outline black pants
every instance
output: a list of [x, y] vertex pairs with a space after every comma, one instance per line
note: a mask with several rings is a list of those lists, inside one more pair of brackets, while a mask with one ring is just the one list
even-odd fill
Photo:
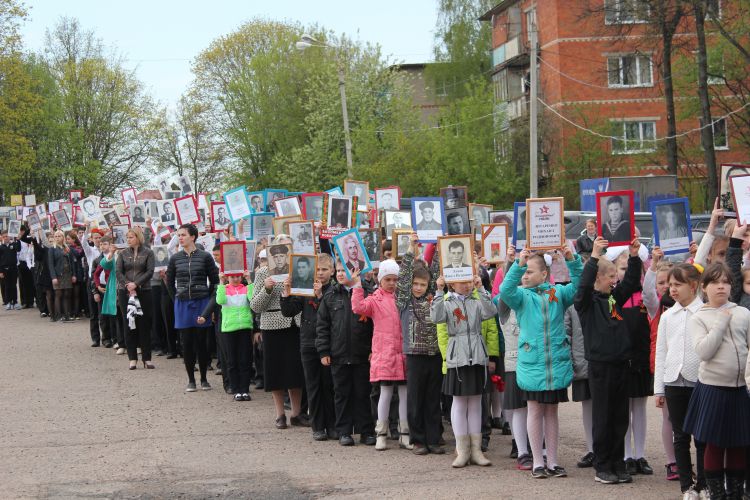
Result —
[[407, 373], [407, 410], [410, 439], [412, 444], [418, 444], [430, 446], [436, 446], [441, 436], [441, 423], [440, 402], [442, 370], [442, 357], [438, 354], [433, 356], [421, 355], [407, 355], [406, 359]]
[[[228, 367], [228, 360], [227, 345], [220, 330], [219, 323], [215, 321], [213, 334], [216, 338], [217, 354], [217, 358], [221, 371], [222, 381], [225, 392], [233, 392], [230, 382]], [[252, 379], [252, 345], [250, 348], [250, 379]], [[252, 343], [252, 334], [251, 332], [250, 342]], [[212, 334], [210, 331], [208, 335]]]
[[102, 303], [101, 300], [98, 304], [98, 310], [99, 324], [101, 331], [101, 341], [105, 344], [110, 344], [115, 340], [117, 329], [117, 325], [118, 317], [116, 316], [102, 314]]
[[229, 385], [233, 393], [249, 393], [250, 378], [252, 331], [248, 330], [243, 330], [219, 334], [220, 338], [217, 342], [217, 347], [227, 356], [222, 358], [222, 373], [228, 373]]
[[589, 361], [588, 365], [589, 381], [592, 402], [593, 446], [595, 457], [594, 466], [597, 472], [614, 472], [624, 470], [624, 441], [629, 423], [629, 402], [627, 382], [627, 362], [605, 362]]
[[197, 355], [200, 373], [201, 381], [206, 381], [206, 373], [209, 360], [207, 348], [206, 336], [213, 333], [212, 327], [204, 328], [192, 327], [185, 329], [181, 329], [180, 333], [184, 362], [188, 376], [190, 382], [195, 383], [195, 378], [193, 370], [195, 365]]
[[[86, 284], [87, 298], [89, 305], [89, 329], [92, 342], [100, 342], [101, 337], [100, 330], [100, 315], [101, 301], [97, 304], [94, 299], [94, 296], [91, 290], [90, 281]], [[100, 297], [104, 297], [101, 294]]]
[[178, 333], [174, 326], [174, 303], [172, 299], [168, 294], [165, 286], [163, 286], [161, 292], [161, 318], [165, 332], [166, 344], [164, 347], [169, 354], [177, 354], [179, 351], [177, 346], [178, 340]]
[[369, 406], [370, 384], [369, 379], [370, 367], [369, 363], [353, 364], [331, 365], [331, 372], [334, 390], [334, 398], [336, 417], [336, 430], [340, 435], [356, 433], [374, 435], [374, 423]]
[[[693, 485], [692, 470], [692, 463], [690, 453], [691, 434], [684, 431], [684, 421], [693, 389], [692, 387], [667, 386], [665, 388], [665, 398], [673, 433], [673, 439], [675, 458], [678, 469], [681, 491], [685, 492]], [[705, 443], [695, 441], [697, 477], [697, 489], [702, 490], [706, 486], [703, 463], [704, 459]]]
[[35, 299], [35, 287], [33, 270], [28, 268], [26, 262], [21, 262], [18, 266], [18, 280], [20, 291], [20, 301], [23, 306], [27, 308], [33, 307]]
[[330, 367], [322, 365], [319, 354], [314, 347], [301, 347], [301, 356], [308, 402], [308, 408], [311, 419], [311, 426], [313, 431], [331, 431], [335, 430], [336, 417], [333, 390], [333, 384]]
[[35, 286], [36, 300], [37, 308], [39, 309], [40, 313], [44, 313], [49, 315], [51, 310], [51, 305], [48, 301], [47, 296], [47, 291], [52, 289], [41, 286], [38, 282]]
[[2, 291], [3, 303], [15, 305], [17, 302], [18, 294], [17, 289], [18, 267], [14, 265], [12, 266], [6, 266], [0, 269], [0, 272], [4, 273], [4, 277], [2, 285]]
[[125, 331], [128, 356], [129, 360], [133, 361], [138, 359], [137, 352], [137, 348], [141, 347], [141, 356], [143, 361], [151, 361], [151, 341], [150, 337], [151, 333], [152, 312], [151, 307], [152, 307], [151, 290], [148, 290], [138, 290], [137, 293], [143, 315], [135, 317], [136, 329], [130, 329], [127, 317], [127, 306], [129, 298], [127, 290], [118, 290], [118, 296], [120, 307], [123, 313], [123, 318]]
[[151, 345], [153, 350], [166, 351], [166, 337], [162, 312], [162, 307], [161, 303], [162, 299], [162, 285], [152, 285], [152, 292], [151, 296], [152, 300], [152, 311], [156, 312], [152, 316], [152, 328]]

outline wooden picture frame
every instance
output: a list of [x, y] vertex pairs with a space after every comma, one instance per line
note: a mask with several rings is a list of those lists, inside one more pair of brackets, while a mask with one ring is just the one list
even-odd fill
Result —
[[503, 264], [507, 259], [507, 252], [510, 239], [509, 234], [510, 229], [508, 223], [498, 223], [494, 224], [483, 224], [480, 226], [481, 230], [481, 236], [482, 254], [489, 264]]
[[468, 203], [468, 186], [448, 186], [439, 189], [440, 196], [444, 201], [444, 206], [446, 209], [467, 207]]
[[[635, 236], [635, 225], [634, 210], [635, 202], [634, 191], [630, 190], [598, 192], [596, 194], [597, 220], [597, 235], [603, 237], [608, 240], [608, 247], [621, 246], [625, 246], [629, 245]], [[620, 207], [620, 220], [615, 227], [610, 223], [609, 206], [619, 203]], [[613, 217], [616, 212], [613, 211]], [[606, 217], [607, 222], [604, 221]]]
[[439, 249], [440, 265], [441, 273], [446, 283], [459, 283], [473, 281], [475, 265], [474, 258], [474, 238], [470, 235], [439, 236], [437, 244]]
[[391, 248], [392, 255], [395, 260], [401, 260], [411, 245], [411, 236], [415, 231], [412, 229], [395, 229], [392, 231]]
[[316, 255], [316, 246], [314, 226], [314, 221], [310, 220], [300, 220], [287, 222], [288, 233], [292, 240], [292, 248], [294, 253], [298, 255]]
[[526, 200], [526, 248], [533, 250], [547, 250], [558, 249], [564, 245], [566, 241], [565, 235], [564, 212], [564, 197], [550, 197], [548, 198], [531, 198]]
[[[475, 221], [477, 227], [488, 224], [491, 224], [490, 215], [493, 209], [493, 205], [473, 203], [468, 203], [468, 212], [470, 221]], [[482, 214], [482, 219], [478, 220], [476, 216], [478, 211]]]
[[273, 217], [273, 229], [275, 235], [284, 234], [288, 234], [288, 222], [294, 222], [303, 220], [301, 215], [290, 215], [292, 216], [278, 217]]

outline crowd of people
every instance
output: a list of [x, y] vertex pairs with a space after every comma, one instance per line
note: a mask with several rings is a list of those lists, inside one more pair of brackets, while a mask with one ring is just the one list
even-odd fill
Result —
[[670, 262], [658, 246], [648, 250], [636, 237], [626, 246], [609, 247], [591, 219], [580, 238], [550, 252], [509, 247], [504, 265], [491, 265], [477, 254], [473, 281], [445, 284], [436, 244], [422, 244], [414, 232], [400, 261], [391, 258], [391, 240], [382, 240], [383, 259], [375, 269], [362, 275], [334, 256], [326, 239], [320, 239], [312, 298], [292, 295], [290, 279], [276, 282], [268, 273], [266, 244], [293, 243], [285, 233], [259, 243], [254, 260], [243, 275], [226, 276], [220, 269], [220, 240], [236, 238], [231, 227], [215, 236], [210, 249], [194, 224], [183, 224], [169, 238], [170, 257], [166, 268], [156, 271], [151, 234], [134, 225], [127, 231], [125, 248], [116, 248], [111, 232], [88, 225], [77, 230], [31, 234], [25, 225], [16, 240], [3, 231], [0, 243], [0, 275], [5, 310], [37, 307], [41, 317], [66, 322], [88, 317], [92, 348], [103, 346], [128, 355], [130, 370], [155, 368], [152, 355], [183, 359], [188, 381], [186, 392], [212, 389], [207, 377], [215, 357], [225, 391], [237, 402], [251, 401], [251, 383], [273, 394], [275, 427], [310, 426], [314, 441], [337, 440], [341, 446], [355, 446], [355, 439], [378, 450], [387, 450], [389, 434], [398, 439], [398, 446], [419, 455], [445, 453], [445, 424], [449, 421], [456, 444], [452, 467], [491, 464], [485, 456], [493, 427], [512, 435], [517, 468], [541, 479], [568, 475], [558, 456], [559, 431], [558, 406], [571, 400], [580, 404], [586, 451], [576, 467], [593, 468], [595, 481], [606, 484], [632, 483], [632, 476], [656, 473], [645, 456], [648, 398], [661, 412], [665, 479], [677, 481], [683, 498], [742, 499], [750, 492], [750, 267], [743, 267], [750, 250], [749, 228], [725, 217], [718, 208], [700, 245], [693, 244], [687, 262]]

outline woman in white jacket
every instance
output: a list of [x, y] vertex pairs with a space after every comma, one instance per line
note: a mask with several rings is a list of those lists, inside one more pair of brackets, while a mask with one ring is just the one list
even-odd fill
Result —
[[703, 272], [702, 287], [708, 302], [690, 319], [689, 328], [695, 350], [701, 360], [696, 384], [685, 419], [685, 430], [693, 434], [695, 439], [706, 443], [704, 462], [705, 475], [711, 498], [741, 498], [746, 464], [745, 448], [750, 446], [750, 396], [747, 391], [745, 376], [750, 340], [750, 311], [729, 301], [732, 277], [728, 268], [722, 263], [714, 263]]

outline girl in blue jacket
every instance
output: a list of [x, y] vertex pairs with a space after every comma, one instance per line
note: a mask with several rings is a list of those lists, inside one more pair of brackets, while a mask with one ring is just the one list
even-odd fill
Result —
[[[571, 280], [567, 285], [550, 285], [549, 281], [549, 263], [544, 255], [531, 253], [527, 248], [522, 251], [518, 260], [511, 266], [500, 288], [500, 297], [505, 304], [515, 311], [520, 329], [516, 375], [517, 383], [528, 406], [527, 428], [533, 456], [532, 478], [565, 477], [568, 473], [557, 463], [557, 453], [559, 432], [558, 403], [568, 401], [567, 388], [571, 383], [573, 374], [569, 340], [564, 327], [564, 313], [573, 303], [582, 270], [581, 258], [564, 245], [560, 250], [565, 257]], [[542, 453], [543, 441], [546, 445], [548, 465], [545, 469]]]

